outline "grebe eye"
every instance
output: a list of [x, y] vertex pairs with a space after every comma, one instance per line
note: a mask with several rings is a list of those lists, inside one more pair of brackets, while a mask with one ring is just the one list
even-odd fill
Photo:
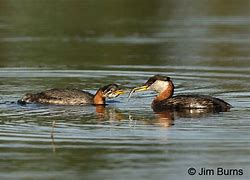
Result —
[[166, 78], [163, 80], [168, 81], [171, 79], [169, 77], [164, 77]]

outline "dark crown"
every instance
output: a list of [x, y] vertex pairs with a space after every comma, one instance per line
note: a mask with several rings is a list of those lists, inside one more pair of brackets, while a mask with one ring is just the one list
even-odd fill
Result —
[[171, 80], [170, 79], [170, 77], [166, 76], [159, 75], [155, 75], [155, 76], [149, 78], [147, 82], [146, 81], [145, 85], [149, 85], [153, 84], [156, 80], [167, 81]]
[[107, 85], [101, 88], [102, 91], [105, 92], [112, 91], [120, 89], [119, 88], [117, 84], [110, 84], [108, 85]]

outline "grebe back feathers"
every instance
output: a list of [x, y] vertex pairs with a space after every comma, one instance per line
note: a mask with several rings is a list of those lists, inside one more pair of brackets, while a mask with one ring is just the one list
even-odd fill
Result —
[[103, 87], [98, 90], [97, 91], [95, 95], [92, 94], [88, 92], [77, 89], [52, 89], [37, 93], [32, 94], [30, 93], [27, 94], [21, 99], [17, 101], [22, 104], [31, 103], [51, 104], [60, 105], [74, 105], [95, 104], [105, 104], [105, 98], [113, 98], [119, 96], [119, 95], [124, 93], [124, 91], [118, 88], [118, 85], [114, 84], [110, 84], [108, 85]]

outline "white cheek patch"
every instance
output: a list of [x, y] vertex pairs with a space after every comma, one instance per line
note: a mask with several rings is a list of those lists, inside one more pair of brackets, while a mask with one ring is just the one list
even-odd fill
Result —
[[150, 87], [150, 89], [155, 91], [159, 93], [160, 93], [166, 89], [169, 85], [170, 83], [167, 81], [156, 80]]
[[105, 96], [105, 97], [110, 98], [114, 98], [120, 95], [112, 92], [108, 92], [110, 93], [106, 93]]
[[114, 98], [118, 96], [118, 94], [114, 94], [112, 93], [107, 96], [109, 98]]

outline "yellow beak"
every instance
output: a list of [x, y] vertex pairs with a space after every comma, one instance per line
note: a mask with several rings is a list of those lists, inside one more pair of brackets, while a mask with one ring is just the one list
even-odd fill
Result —
[[128, 100], [129, 100], [134, 92], [137, 92], [149, 90], [148, 89], [149, 86], [147, 85], [142, 85], [144, 86], [137, 87], [131, 90], [129, 94]]
[[125, 94], [125, 91], [120, 89], [116, 91], [115, 94], [118, 95]]

